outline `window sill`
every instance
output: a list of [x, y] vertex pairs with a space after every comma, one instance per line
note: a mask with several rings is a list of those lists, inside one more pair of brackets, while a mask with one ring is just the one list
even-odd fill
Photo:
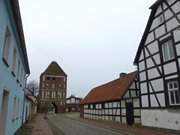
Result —
[[180, 107], [180, 105], [168, 105], [168, 108], [171, 109], [179, 109]]
[[14, 77], [16, 76], [13, 70], [11, 73]]
[[6, 59], [3, 57], [2, 59], [4, 63], [8, 68], [9, 66], [9, 65]]
[[175, 59], [174, 57], [173, 59], [165, 61], [163, 59], [163, 64], [167, 64], [176, 60]]
[[17, 83], [21, 83], [20, 82], [17, 78], [16, 82], [17, 80]]

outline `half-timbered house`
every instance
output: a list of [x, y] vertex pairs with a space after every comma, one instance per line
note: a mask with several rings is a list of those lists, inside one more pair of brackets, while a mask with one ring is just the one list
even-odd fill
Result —
[[141, 112], [141, 116], [142, 124], [146, 126], [165, 128], [171, 129], [180, 130], [180, 68], [180, 0], [159, 0], [151, 6], [151, 12], [144, 34], [140, 43], [136, 57], [134, 63], [138, 66], [139, 84], [140, 89], [141, 105], [142, 109]]
[[79, 112], [80, 110], [80, 103], [82, 99], [82, 98], [77, 97], [73, 95], [72, 95], [66, 99], [66, 112]]
[[97, 87], [91, 90], [87, 96], [82, 100], [81, 105], [81, 117], [98, 120], [98, 119], [103, 120], [114, 121], [123, 123], [127, 123], [131, 125], [135, 123], [140, 123], [140, 108], [139, 97], [138, 82], [136, 76], [136, 72], [131, 72], [133, 73], [127, 73], [129, 74], [122, 73], [118, 79], [112, 81]]

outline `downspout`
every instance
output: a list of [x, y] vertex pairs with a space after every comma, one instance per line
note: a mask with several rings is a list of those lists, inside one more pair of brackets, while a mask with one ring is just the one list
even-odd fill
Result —
[[23, 126], [23, 122], [25, 113], [24, 114], [25, 110], [25, 95], [26, 97], [25, 92], [27, 84], [27, 78], [28, 78], [30, 74], [26, 74], [25, 79], [25, 87], [23, 88], [24, 94], [24, 100], [23, 105], [22, 118], [22, 124]]

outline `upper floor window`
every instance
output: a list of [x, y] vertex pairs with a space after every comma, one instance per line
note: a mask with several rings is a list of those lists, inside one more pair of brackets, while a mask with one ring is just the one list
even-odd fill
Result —
[[3, 58], [8, 65], [8, 63], [9, 56], [11, 41], [11, 34], [8, 28], [6, 30], [4, 41], [3, 55]]
[[19, 81], [20, 73], [20, 61], [18, 61], [18, 69], [17, 74], [17, 78]]
[[17, 55], [16, 50], [14, 47], [13, 55], [13, 59], [12, 70], [14, 74], [16, 70], [16, 59]]
[[166, 41], [162, 43], [162, 50], [163, 60], [164, 62], [174, 59], [175, 55], [174, 52], [175, 54], [173, 46], [173, 42], [172, 39], [168, 39], [170, 40], [166, 40]]
[[52, 84], [52, 89], [55, 89], [55, 84]]
[[174, 80], [173, 81], [169, 81], [167, 84], [168, 92], [169, 100], [169, 104], [172, 105], [180, 105], [180, 96], [179, 85], [178, 81]]

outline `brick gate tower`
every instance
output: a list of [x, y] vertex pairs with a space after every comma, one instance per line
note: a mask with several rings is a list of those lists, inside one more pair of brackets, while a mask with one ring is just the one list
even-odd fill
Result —
[[58, 64], [59, 63], [52, 61], [45, 71], [41, 74], [40, 79], [39, 91], [38, 102], [39, 100], [38, 107], [38, 111], [42, 113], [42, 112], [55, 111], [55, 113], [65, 112], [66, 101], [67, 83], [67, 76], [66, 74]]

